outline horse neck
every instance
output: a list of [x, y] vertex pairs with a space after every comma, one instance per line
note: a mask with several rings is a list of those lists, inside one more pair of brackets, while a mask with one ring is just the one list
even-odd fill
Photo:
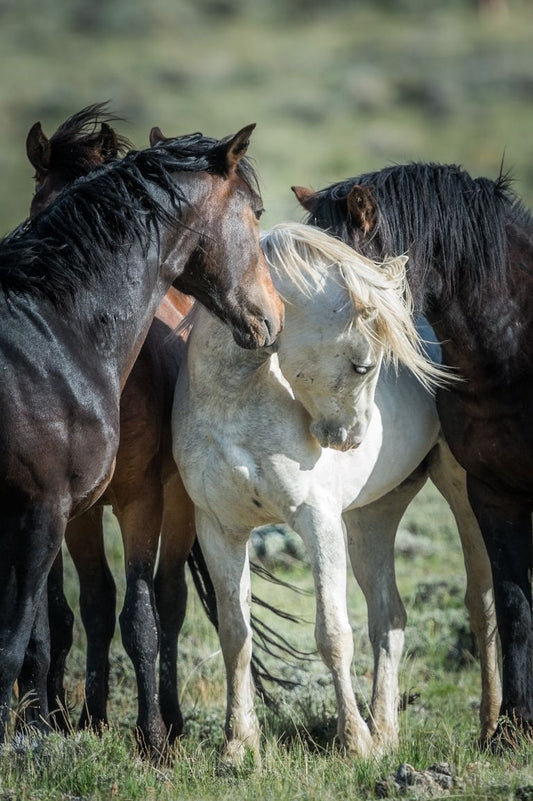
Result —
[[[86, 292], [84, 302], [77, 302], [78, 308], [86, 308], [84, 331], [88, 327], [95, 345], [115, 364], [122, 385], [127, 377], [143, 343], [151, 323], [173, 281], [183, 269], [197, 243], [198, 236], [186, 226], [163, 226], [159, 237], [152, 235], [147, 252], [143, 252], [140, 244], [136, 243], [130, 247], [127, 253], [122, 252], [110, 269], [105, 270]], [[168, 267], [161, 266], [166, 258], [172, 264]], [[174, 325], [180, 322], [181, 318], [176, 312]]]
[[494, 392], [496, 387], [518, 376], [530, 375], [533, 362], [533, 316], [531, 302], [533, 295], [533, 246], [525, 258], [522, 250], [520, 256], [511, 250], [507, 284], [497, 289], [483, 285], [475, 302], [469, 293], [457, 290], [451, 299], [439, 289], [440, 284], [438, 276], [429, 274], [425, 280], [429, 292], [419, 305], [435, 331], [436, 337], [441, 344], [443, 363], [454, 368], [466, 381], [450, 386], [451, 391], [466, 393]]
[[196, 304], [192, 327], [187, 344], [187, 368], [190, 388], [192, 392], [216, 394], [220, 387], [225, 398], [242, 392], [243, 386], [249, 389], [264, 380], [271, 356], [268, 348], [250, 350], [241, 348], [235, 343], [229, 328], [200, 305]]

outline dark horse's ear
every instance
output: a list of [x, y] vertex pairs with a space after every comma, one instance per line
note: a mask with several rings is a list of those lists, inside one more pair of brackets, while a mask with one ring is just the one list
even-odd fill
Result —
[[246, 153], [248, 148], [251, 134], [257, 125], [254, 122], [238, 131], [235, 135], [223, 140], [217, 148], [217, 161], [220, 171], [228, 175], [232, 174], [237, 168], [239, 163]]
[[119, 150], [119, 142], [116, 132], [107, 123], [103, 122], [101, 125], [100, 131], [95, 140], [94, 150], [99, 154], [103, 163], [108, 162], [117, 158]]
[[28, 159], [34, 168], [39, 171], [44, 171], [49, 167], [50, 159], [50, 153], [51, 149], [49, 140], [43, 132], [41, 126], [41, 122], [35, 122], [30, 129], [26, 139], [26, 151]]
[[154, 125], [150, 131], [149, 136], [149, 140], [151, 148], [152, 147], [160, 143], [167, 141], [167, 137], [164, 136], [160, 128]]
[[310, 189], [304, 187], [298, 186], [292, 186], [291, 189], [295, 195], [301, 206], [309, 212], [312, 213], [314, 209], [316, 196], [316, 192]]
[[377, 216], [377, 206], [373, 195], [368, 187], [360, 185], [354, 185], [350, 190], [346, 198], [347, 208], [353, 223], [366, 235], [375, 227]]

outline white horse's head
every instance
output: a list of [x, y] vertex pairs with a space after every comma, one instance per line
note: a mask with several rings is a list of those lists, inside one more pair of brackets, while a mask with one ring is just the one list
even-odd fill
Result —
[[443, 374], [423, 356], [412, 320], [404, 269], [405, 258], [395, 259], [378, 265], [361, 256], [340, 241], [311, 226], [292, 223], [278, 225], [262, 236], [262, 245], [276, 288], [285, 302], [285, 327], [278, 341], [279, 366], [295, 397], [305, 408], [312, 419], [310, 431], [322, 446], [345, 450], [359, 446], [366, 432], [374, 407], [374, 395], [382, 359], [405, 363], [427, 387], [443, 380]]

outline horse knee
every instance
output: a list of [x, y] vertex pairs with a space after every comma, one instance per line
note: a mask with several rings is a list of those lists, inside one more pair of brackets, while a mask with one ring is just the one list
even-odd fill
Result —
[[119, 618], [123, 645], [131, 659], [136, 659], [141, 653], [146, 658], [152, 656], [155, 661], [159, 645], [159, 623], [155, 605], [155, 597], [152, 589], [146, 580], [137, 580], [128, 584], [123, 608]]
[[341, 663], [352, 660], [353, 654], [353, 636], [352, 629], [331, 628], [325, 625], [317, 625], [315, 632], [315, 637], [317, 648], [323, 660], [327, 667], [332, 668]]

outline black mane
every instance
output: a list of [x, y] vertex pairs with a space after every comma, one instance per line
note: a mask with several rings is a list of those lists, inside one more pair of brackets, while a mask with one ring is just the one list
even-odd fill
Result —
[[[67, 297], [75, 295], [75, 290], [109, 268], [117, 251], [136, 242], [145, 254], [153, 240], [157, 241], [161, 226], [178, 224], [186, 198], [172, 176], [176, 172], [207, 172], [220, 173], [221, 145], [225, 140], [217, 140], [196, 133], [166, 141], [146, 150], [130, 152], [122, 159], [96, 169], [88, 176], [79, 179], [65, 189], [51, 205], [31, 221], [26, 221], [0, 242], [0, 288], [7, 294], [31, 294], [48, 298], [58, 305]], [[239, 161], [238, 172], [252, 190], [258, 192], [258, 184], [252, 167], [246, 159]]]
[[506, 280], [508, 261], [506, 226], [511, 220], [522, 226], [531, 226], [531, 217], [512, 191], [510, 177], [501, 174], [496, 181], [483, 178], [472, 179], [467, 172], [455, 165], [413, 163], [405, 165], [388, 167], [376, 172], [364, 174], [330, 186], [318, 192], [314, 200], [314, 208], [307, 221], [328, 229], [345, 241], [354, 244], [352, 225], [343, 200], [354, 185], [368, 186], [377, 204], [378, 214], [376, 225], [369, 237], [356, 239], [356, 247], [374, 258], [403, 254], [409, 254], [408, 270], [415, 297], [423, 290], [427, 274], [433, 267], [439, 272], [445, 297], [450, 298], [457, 289], [477, 297], [482, 285], [498, 288]]
[[[107, 110], [108, 102], [91, 104], [64, 121], [49, 140], [50, 150], [53, 169], [59, 171], [67, 183], [71, 183], [78, 178], [87, 174], [95, 166], [92, 157], [91, 147], [98, 139], [101, 124], [122, 121], [122, 118], [112, 113]], [[117, 155], [122, 158], [132, 147], [131, 142], [124, 136], [113, 132], [117, 149]]]

